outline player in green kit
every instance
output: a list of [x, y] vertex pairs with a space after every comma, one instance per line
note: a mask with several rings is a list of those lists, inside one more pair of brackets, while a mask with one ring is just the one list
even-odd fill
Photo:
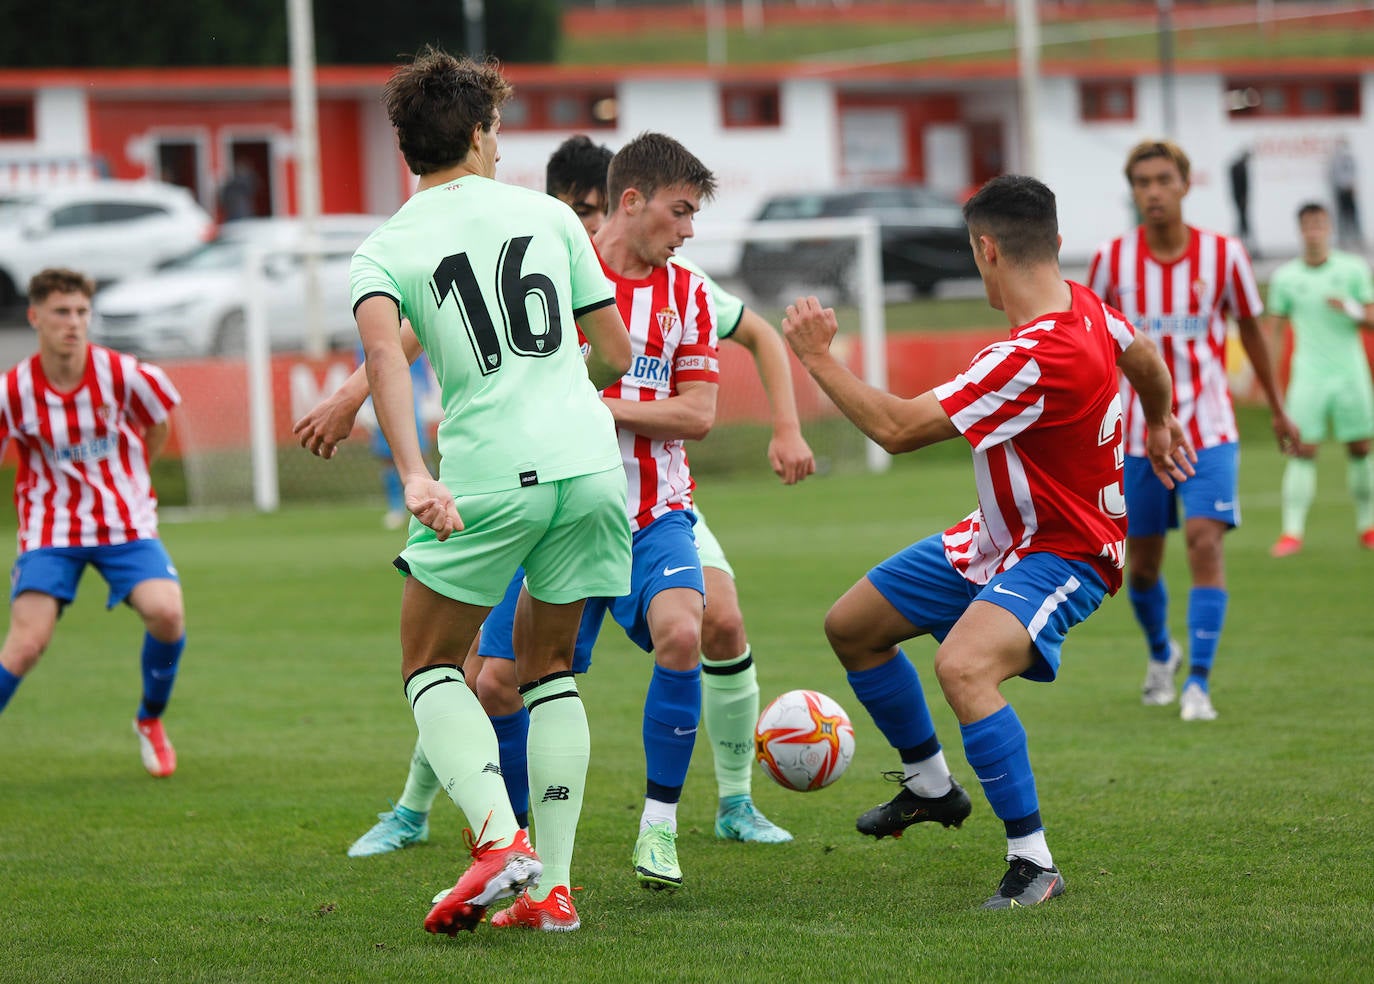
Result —
[[1282, 535], [1270, 550], [1272, 557], [1290, 556], [1302, 548], [1306, 517], [1315, 497], [1317, 478], [1315, 460], [1317, 445], [1329, 435], [1346, 445], [1348, 455], [1347, 484], [1355, 506], [1356, 528], [1363, 546], [1374, 550], [1374, 463], [1369, 456], [1374, 429], [1374, 395], [1369, 362], [1359, 330], [1374, 327], [1374, 285], [1369, 264], [1361, 257], [1331, 248], [1332, 226], [1329, 212], [1321, 204], [1309, 203], [1298, 209], [1303, 255], [1281, 266], [1271, 278], [1267, 306], [1270, 331], [1285, 320], [1292, 326], [1295, 344], [1287, 399], [1288, 413], [1300, 430], [1301, 440], [1285, 468], [1282, 484]]
[[[356, 251], [351, 270], [351, 292], [376, 413], [403, 481], [411, 522], [408, 543], [395, 563], [405, 576], [400, 620], [403, 678], [426, 758], [442, 786], [469, 819], [473, 863], [424, 920], [427, 931], [449, 933], [476, 927], [490, 902], [536, 887], [546, 865], [553, 880], [565, 879], [585, 781], [590, 737], [571, 667], [575, 635], [586, 597], [623, 595], [629, 589], [630, 537], [625, 518], [626, 488], [612, 421], [596, 390], [630, 365], [628, 336], [586, 235], [571, 210], [539, 193], [494, 182], [501, 106], [512, 90], [495, 68], [428, 48], [389, 79], [383, 97], [407, 165], [421, 178], [416, 193]], [[462, 664], [488, 611], [501, 600], [516, 569], [524, 566], [529, 600], [516, 667], [529, 723], [529, 769], [533, 783], [563, 788], [566, 796], [535, 805], [535, 822], [555, 839], [541, 842], [542, 862], [517, 824], [501, 774], [496, 736], [486, 715], [463, 679]], [[437, 442], [442, 458], [437, 481], [419, 452], [401, 318], [407, 317], [439, 380], [444, 411]], [[578, 349], [576, 320], [593, 349], [587, 365]]]

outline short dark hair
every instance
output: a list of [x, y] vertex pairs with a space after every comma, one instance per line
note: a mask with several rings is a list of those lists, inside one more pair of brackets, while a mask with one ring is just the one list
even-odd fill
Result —
[[1311, 214], [1321, 214], [1325, 215], [1329, 214], [1328, 210], [1325, 205], [1314, 201], [1310, 201], [1301, 205], [1297, 211], [1297, 217], [1299, 221]]
[[397, 131], [399, 147], [411, 172], [421, 176], [445, 169], [461, 161], [471, 149], [471, 134], [477, 126], [488, 131], [495, 123], [498, 110], [514, 91], [493, 61], [477, 62], [465, 57], [458, 58], [428, 44], [409, 64], [397, 68], [383, 88], [383, 99], [389, 120]]
[[1059, 248], [1057, 214], [1055, 195], [1047, 186], [1033, 177], [1018, 175], [1004, 175], [992, 179], [982, 186], [964, 205], [963, 214], [972, 237], [987, 235], [997, 242], [1000, 252], [1010, 262], [1017, 265], [1057, 260]]
[[36, 306], [41, 304], [51, 295], [57, 293], [82, 293], [89, 299], [93, 297], [96, 287], [94, 281], [82, 273], [66, 268], [46, 268], [33, 276], [29, 281], [27, 292], [29, 304]]
[[577, 134], [564, 141], [549, 158], [546, 167], [546, 193], [552, 196], [577, 198], [592, 191], [606, 192], [608, 170], [613, 153], [607, 146], [595, 144], [587, 135]]
[[625, 190], [635, 188], [647, 198], [652, 198], [659, 189], [684, 185], [692, 187], [705, 199], [713, 198], [717, 182], [712, 171], [675, 139], [660, 133], [646, 131], [624, 145], [613, 157], [608, 168], [607, 193], [609, 210], [614, 213]]
[[1190, 179], [1190, 161], [1186, 153], [1175, 142], [1165, 139], [1147, 139], [1136, 144], [1128, 154], [1124, 170], [1129, 184], [1132, 180], [1132, 171], [1135, 165], [1145, 160], [1157, 158], [1166, 159], [1174, 163], [1182, 179], [1186, 184]]

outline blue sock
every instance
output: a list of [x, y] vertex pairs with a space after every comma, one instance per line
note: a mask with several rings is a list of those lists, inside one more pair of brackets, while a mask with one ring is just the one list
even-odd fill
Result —
[[529, 713], [523, 706], [519, 711], [506, 715], [492, 716], [490, 720], [498, 740], [500, 763], [508, 795], [517, 820], [523, 828], [528, 826], [529, 791], [528, 777], [527, 744], [529, 725]]
[[1198, 684], [1204, 691], [1208, 691], [1208, 678], [1223, 627], [1229, 595], [1225, 588], [1195, 587], [1189, 592], [1188, 621], [1190, 648], [1190, 667], [1185, 687], [1189, 684]]
[[933, 723], [917, 672], [902, 650], [898, 649], [894, 659], [867, 670], [848, 672], [847, 678], [854, 693], [869, 713], [878, 729], [893, 747], [902, 753], [902, 761], [922, 761], [940, 750]]
[[403, 511], [405, 508], [403, 487], [396, 469], [391, 466], [385, 466], [382, 472], [382, 480], [389, 511]]
[[4, 710], [23, 677], [16, 676], [4, 667], [0, 665], [0, 711]]
[[1128, 587], [1128, 595], [1137, 620], [1144, 631], [1152, 660], [1165, 663], [1169, 658], [1168, 597], [1165, 582], [1161, 576], [1150, 589], [1138, 590], [1133, 587]]
[[160, 717], [170, 697], [177, 673], [179, 661], [185, 645], [185, 634], [175, 642], [165, 644], [146, 632], [141, 657], [143, 684], [143, 697], [138, 712], [139, 719]]
[[1011, 706], [1007, 705], [992, 715], [961, 727], [966, 758], [982, 784], [984, 792], [994, 812], [1004, 823], [1008, 837], [1022, 837], [1042, 828], [1034, 779], [1029, 760], [1026, 732]]
[[655, 664], [646, 697], [643, 724], [643, 735], [647, 772], [647, 797], [667, 803], [679, 802], [686, 778], [700, 718], [701, 688], [699, 667], [688, 671], [674, 671]]

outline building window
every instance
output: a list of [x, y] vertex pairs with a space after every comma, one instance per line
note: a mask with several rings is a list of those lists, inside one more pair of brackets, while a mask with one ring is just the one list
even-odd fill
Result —
[[512, 131], [549, 130], [574, 130], [581, 131], [614, 129], [618, 122], [618, 103], [613, 89], [571, 87], [554, 90], [521, 86], [518, 93], [502, 107], [502, 129]]
[[1130, 122], [1135, 120], [1134, 93], [1134, 82], [1129, 80], [1109, 81], [1091, 81], [1083, 80], [1079, 82], [1081, 117], [1084, 122]]
[[29, 97], [0, 97], [0, 140], [33, 140], [35, 136], [33, 99]]
[[1232, 117], [1274, 117], [1359, 116], [1362, 112], [1359, 80], [1355, 77], [1295, 80], [1228, 79], [1226, 83], [1225, 104]]
[[761, 127], [778, 127], [781, 123], [779, 87], [775, 86], [722, 86], [720, 90], [722, 124], [726, 128]]

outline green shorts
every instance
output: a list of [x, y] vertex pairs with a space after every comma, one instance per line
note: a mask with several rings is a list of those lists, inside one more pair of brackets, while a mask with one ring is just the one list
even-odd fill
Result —
[[456, 503], [465, 528], [440, 543], [429, 528], [412, 519], [408, 541], [395, 566], [441, 595], [473, 605], [493, 607], [501, 601], [517, 568], [524, 566], [530, 596], [551, 604], [566, 604], [590, 597], [618, 597], [630, 591], [631, 534], [626, 507], [625, 471], [618, 466], [613, 470], [501, 492], [457, 497]]
[[1289, 416], [1299, 428], [1302, 440], [1306, 444], [1320, 444], [1329, 434], [1336, 440], [1345, 443], [1367, 439], [1374, 435], [1374, 388], [1367, 372], [1353, 372], [1323, 377], [1300, 375], [1294, 377], [1287, 392], [1286, 406]]
[[725, 555], [719, 542], [708, 526], [698, 506], [694, 502], [693, 509], [696, 514], [696, 523], [693, 530], [702, 567], [721, 570], [734, 579], [735, 574]]

